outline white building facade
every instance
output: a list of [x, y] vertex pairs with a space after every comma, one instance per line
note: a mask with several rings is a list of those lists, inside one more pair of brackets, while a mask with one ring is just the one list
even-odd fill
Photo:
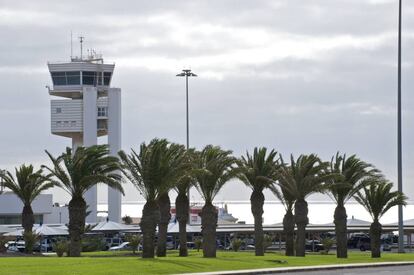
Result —
[[[91, 56], [84, 58], [72, 58], [70, 62], [64, 63], [47, 63], [53, 82], [53, 88], [49, 88], [49, 95], [60, 98], [51, 100], [51, 133], [72, 139], [72, 148], [75, 149], [79, 146], [89, 146], [96, 145], [99, 137], [107, 135], [111, 155], [116, 155], [121, 148], [121, 89], [110, 86], [115, 64], [105, 64], [101, 57]], [[109, 187], [108, 194], [108, 217], [110, 221], [121, 222], [121, 193]], [[87, 210], [91, 212], [86, 218], [86, 222], [94, 224], [97, 220], [97, 185], [85, 194], [85, 199], [88, 206]]]

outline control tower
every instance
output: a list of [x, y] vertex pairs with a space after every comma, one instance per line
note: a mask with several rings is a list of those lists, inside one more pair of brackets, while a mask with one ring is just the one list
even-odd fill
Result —
[[[115, 64], [105, 64], [102, 56], [90, 51], [86, 57], [82, 57], [82, 36], [81, 39], [81, 57], [71, 57], [70, 62], [56, 63], [47, 63], [53, 82], [53, 88], [49, 88], [49, 95], [61, 98], [51, 100], [51, 130], [52, 134], [72, 139], [72, 147], [96, 145], [98, 137], [107, 135], [111, 155], [116, 155], [121, 149], [121, 89], [110, 86]], [[121, 192], [108, 187], [108, 219], [115, 222], [121, 222]], [[86, 222], [93, 223], [97, 221], [97, 185], [85, 193], [85, 198], [88, 209], [91, 213], [86, 217]]]

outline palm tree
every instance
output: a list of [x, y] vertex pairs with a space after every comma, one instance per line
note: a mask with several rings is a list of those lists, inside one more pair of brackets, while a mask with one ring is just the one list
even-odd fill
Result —
[[337, 254], [337, 258], [347, 258], [347, 217], [345, 203], [357, 193], [366, 183], [365, 179], [380, 172], [376, 169], [375, 169], [369, 164], [362, 161], [354, 155], [347, 157], [346, 155], [340, 156], [338, 152], [335, 157], [332, 158], [330, 166], [331, 172], [335, 174], [334, 183], [330, 185], [328, 192], [337, 204], [334, 215], [335, 230], [336, 234]]
[[364, 186], [361, 190], [356, 193], [355, 198], [370, 214], [373, 220], [373, 222], [370, 227], [371, 249], [371, 254], [372, 258], [378, 258], [382, 255], [380, 250], [382, 226], [378, 220], [391, 208], [398, 205], [406, 205], [407, 196], [397, 191], [391, 191], [393, 184], [385, 179], [377, 177], [372, 177], [365, 180], [368, 186]]
[[109, 156], [109, 150], [107, 145], [95, 145], [88, 147], [79, 147], [73, 152], [71, 148], [67, 148], [66, 151], [56, 158], [46, 151], [52, 163], [52, 167], [44, 166], [56, 180], [55, 183], [68, 193], [71, 197], [69, 204], [69, 236], [70, 240], [69, 249], [69, 256], [74, 257], [79, 257], [81, 252], [81, 237], [85, 229], [85, 219], [87, 215], [87, 206], [84, 197], [85, 192], [99, 183], [105, 184], [112, 188], [119, 190], [123, 193], [123, 189], [121, 184], [122, 176], [118, 173], [120, 169], [119, 159], [114, 156]]
[[188, 256], [187, 241], [187, 235], [186, 228], [188, 221], [190, 208], [188, 194], [189, 189], [194, 185], [194, 180], [191, 174], [191, 164], [194, 159], [195, 155], [194, 149], [187, 150], [186, 158], [189, 164], [188, 168], [189, 170], [186, 177], [182, 178], [180, 182], [176, 185], [175, 189], [178, 194], [177, 195], [175, 203], [176, 209], [176, 218], [178, 222], [179, 226], [179, 256], [184, 257]]
[[326, 171], [329, 165], [327, 162], [323, 162], [314, 154], [309, 155], [301, 155], [296, 161], [292, 155], [290, 166], [288, 166], [282, 162], [281, 168], [279, 171], [279, 183], [282, 188], [284, 188], [295, 201], [294, 207], [295, 211], [295, 222], [297, 227], [296, 250], [296, 256], [305, 256], [306, 232], [306, 227], [309, 222], [308, 217], [308, 205], [306, 201], [306, 198], [313, 193], [324, 192], [328, 186], [327, 182], [331, 179], [332, 175]]
[[[23, 203], [22, 220], [22, 226], [24, 229], [24, 235], [26, 243], [30, 243], [28, 239], [26, 239], [32, 232], [34, 222], [34, 214], [31, 205], [35, 198], [39, 196], [44, 191], [54, 186], [54, 184], [50, 181], [49, 177], [43, 176], [43, 170], [41, 169], [34, 171], [34, 167], [31, 165], [26, 165], [22, 164], [19, 168], [15, 168], [15, 174], [16, 178], [8, 171], [4, 174], [0, 174], [0, 177], [4, 180], [3, 185], [14, 193]], [[26, 246], [26, 253], [32, 254], [30, 246]]]
[[171, 207], [169, 195], [169, 191], [173, 188], [178, 185], [178, 183], [184, 175], [185, 171], [186, 164], [185, 147], [174, 143], [169, 144], [166, 140], [163, 143], [164, 147], [164, 151], [165, 167], [171, 170], [168, 174], [176, 174], [171, 178], [176, 180], [167, 179], [169, 182], [169, 188], [160, 194], [159, 195], [157, 200], [160, 211], [160, 220], [158, 226], [157, 255], [159, 257], [166, 257], [166, 249], [167, 237], [168, 225], [171, 219]]
[[[162, 239], [164, 229], [163, 228], [164, 224], [160, 224], [161, 217], [159, 204], [163, 202], [164, 198], [160, 200], [161, 195], [167, 193], [180, 179], [183, 176], [181, 172], [184, 168], [181, 152], [182, 145], [171, 145], [166, 139], [153, 139], [148, 145], [144, 143], [141, 144], [139, 154], [132, 149], [131, 154], [127, 155], [124, 151], [119, 152], [122, 164], [124, 174], [140, 192], [144, 197], [146, 201], [142, 213], [142, 217], [140, 225], [143, 235], [143, 258], [154, 258], [154, 245], [156, 228], [159, 223], [159, 237]], [[167, 242], [160, 239], [157, 242]]]
[[201, 211], [203, 243], [203, 257], [216, 257], [216, 243], [217, 211], [212, 202], [225, 183], [236, 176], [236, 172], [233, 166], [236, 162], [235, 158], [231, 156], [232, 152], [223, 150], [219, 146], [207, 145], [202, 151], [197, 154], [196, 160], [194, 162], [194, 171], [196, 183], [196, 188], [204, 199], [205, 203]]
[[259, 148], [255, 147], [252, 156], [247, 151], [246, 157], [242, 156], [240, 160], [237, 162], [239, 171], [238, 178], [250, 188], [253, 190], [250, 198], [251, 204], [251, 210], [254, 217], [255, 239], [255, 256], [264, 256], [264, 246], [263, 217], [263, 207], [265, 199], [263, 192], [263, 190], [270, 187], [276, 179], [278, 166], [277, 152], [273, 150], [268, 153], [266, 147]]
[[284, 206], [286, 211], [283, 220], [283, 232], [285, 233], [286, 243], [286, 247], [285, 256], [294, 256], [294, 240], [295, 220], [293, 212], [293, 209], [295, 201], [294, 197], [281, 185], [279, 186], [280, 190], [278, 188], [276, 184], [270, 187], [270, 189], [277, 198], [281, 201]]

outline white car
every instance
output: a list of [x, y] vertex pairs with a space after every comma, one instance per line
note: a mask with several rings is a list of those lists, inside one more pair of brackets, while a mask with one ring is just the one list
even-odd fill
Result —
[[7, 251], [12, 252], [24, 252], [25, 248], [25, 242], [23, 241], [8, 241], [6, 245]]
[[129, 242], [124, 242], [122, 243], [118, 246], [116, 246], [109, 248], [109, 251], [113, 251], [126, 250], [130, 249]]

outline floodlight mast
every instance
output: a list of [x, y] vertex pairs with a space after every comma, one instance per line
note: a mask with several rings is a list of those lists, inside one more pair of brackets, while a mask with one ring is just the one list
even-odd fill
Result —
[[188, 77], [197, 77], [197, 75], [191, 72], [191, 69], [184, 69], [181, 71], [183, 72], [176, 75], [178, 77], [185, 77], [186, 79], [186, 148], [189, 149], [189, 110], [188, 91]]
[[[188, 77], [197, 77], [197, 75], [191, 72], [191, 69], [183, 69], [182, 72], [176, 75], [178, 77], [185, 77], [186, 79], [186, 145], [187, 151], [189, 148], [189, 113], [188, 86]], [[188, 188], [187, 194], [190, 206], [190, 188]], [[188, 214], [189, 216], [188, 223], [191, 224], [191, 210]]]
[[[397, 132], [397, 147], [398, 169], [398, 191], [401, 192], [403, 191], [402, 173], [402, 113], [401, 108], [402, 110], [401, 93], [401, 37], [402, 15], [402, 0], [399, 0], [399, 6], [398, 29], [398, 98], [397, 125], [398, 123]], [[398, 243], [398, 253], [404, 253], [404, 235], [403, 212], [403, 206], [399, 204], [398, 209], [398, 230], [399, 234]]]

